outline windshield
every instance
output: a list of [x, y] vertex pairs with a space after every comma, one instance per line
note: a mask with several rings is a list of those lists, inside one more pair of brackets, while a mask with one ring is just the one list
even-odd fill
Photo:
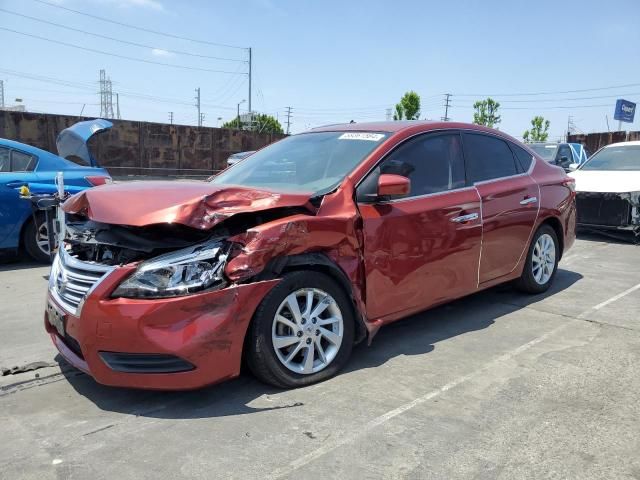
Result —
[[549, 162], [553, 162], [555, 159], [558, 146], [557, 144], [528, 144], [529, 149], [530, 148], [546, 161]]
[[329, 192], [339, 185], [347, 174], [352, 170], [370, 153], [387, 138], [388, 134], [368, 132], [315, 132], [288, 137], [261, 150], [211, 179], [212, 184], [246, 186], [280, 191], [307, 192], [317, 194]]
[[640, 145], [630, 145], [628, 146], [610, 147], [604, 148], [592, 156], [583, 166], [581, 170], [623, 171], [640, 171]]

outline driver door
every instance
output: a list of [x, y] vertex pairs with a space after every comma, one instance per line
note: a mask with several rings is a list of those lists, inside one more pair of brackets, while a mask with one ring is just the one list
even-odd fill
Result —
[[[482, 229], [479, 196], [475, 188], [466, 186], [464, 162], [459, 132], [450, 132], [423, 134], [406, 141], [389, 154], [359, 185], [357, 193], [359, 210], [363, 221], [367, 317], [373, 321], [391, 321], [439, 303], [471, 293], [477, 289]], [[403, 175], [411, 180], [411, 190], [408, 196], [391, 200], [375, 199], [378, 176], [384, 173]]]

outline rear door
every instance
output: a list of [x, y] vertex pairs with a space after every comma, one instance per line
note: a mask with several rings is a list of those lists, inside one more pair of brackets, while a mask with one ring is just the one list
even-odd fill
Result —
[[36, 177], [33, 171], [37, 161], [36, 157], [19, 151], [0, 146], [0, 248], [13, 248], [17, 246], [17, 240], [19, 236], [19, 230], [30, 211], [30, 204], [27, 200], [19, 199], [19, 187], [34, 181]]
[[480, 284], [493, 280], [511, 273], [526, 250], [536, 221], [539, 207], [539, 188], [517, 160], [507, 142], [499, 137], [488, 134], [465, 132], [463, 138], [468, 180], [474, 184], [482, 201], [482, 249], [479, 276]]
[[[422, 134], [406, 141], [391, 152], [361, 183], [357, 190], [359, 210], [363, 221], [367, 316], [373, 320], [392, 320], [405, 314], [424, 309], [434, 304], [472, 292], [477, 288], [481, 233], [480, 202], [475, 188], [466, 185], [460, 133], [453, 131], [442, 133]], [[411, 192], [407, 197], [385, 201], [372, 199], [380, 173], [391, 173], [407, 176], [411, 181]]]

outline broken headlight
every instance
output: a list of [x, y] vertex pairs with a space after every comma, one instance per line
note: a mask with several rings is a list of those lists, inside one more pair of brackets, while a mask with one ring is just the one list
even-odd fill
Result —
[[182, 296], [210, 289], [223, 287], [226, 283], [223, 275], [223, 271], [228, 254], [228, 248], [222, 243], [217, 242], [197, 245], [159, 256], [141, 263], [133, 274], [121, 283], [113, 293], [112, 297], [141, 298], [161, 298]]

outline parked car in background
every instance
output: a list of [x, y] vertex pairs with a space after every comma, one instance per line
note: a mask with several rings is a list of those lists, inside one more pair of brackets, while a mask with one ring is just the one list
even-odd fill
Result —
[[634, 141], [613, 144], [603, 147], [575, 171], [569, 174], [576, 180], [578, 225], [600, 229], [629, 231], [635, 233], [636, 237], [640, 235], [640, 142]]
[[546, 161], [554, 165], [560, 166], [568, 172], [585, 162], [590, 155], [583, 145], [576, 143], [533, 143], [528, 145], [533, 151]]
[[[257, 377], [279, 387], [300, 387], [332, 377], [346, 364], [354, 343], [372, 337], [382, 326], [412, 314], [511, 280], [524, 292], [542, 293], [553, 283], [559, 259], [575, 240], [575, 197], [573, 179], [541, 159], [520, 142], [499, 131], [463, 123], [402, 121], [335, 125], [284, 138], [215, 176], [211, 182], [141, 182], [110, 185], [76, 194], [63, 205], [68, 215], [66, 242], [59, 250], [51, 270], [45, 326], [62, 357], [103, 384], [156, 389], [195, 388], [238, 376], [243, 357]], [[273, 165], [285, 165], [292, 173], [285, 176]]]
[[254, 153], [256, 152], [254, 151], [246, 151], [244, 152], [240, 152], [230, 155], [227, 160], [227, 167], [233, 166], [234, 164]]
[[57, 172], [63, 172], [66, 193], [76, 193], [88, 188], [110, 182], [111, 178], [107, 171], [99, 167], [90, 152], [86, 142], [94, 134], [111, 128], [111, 123], [105, 120], [92, 120], [78, 123], [62, 131], [57, 140], [58, 155], [22, 143], [0, 138], [0, 250], [16, 252], [21, 246], [35, 260], [45, 262], [50, 260], [47, 226], [42, 214], [33, 215], [30, 202], [20, 198], [19, 188], [26, 185], [34, 193], [56, 193], [55, 179]]

